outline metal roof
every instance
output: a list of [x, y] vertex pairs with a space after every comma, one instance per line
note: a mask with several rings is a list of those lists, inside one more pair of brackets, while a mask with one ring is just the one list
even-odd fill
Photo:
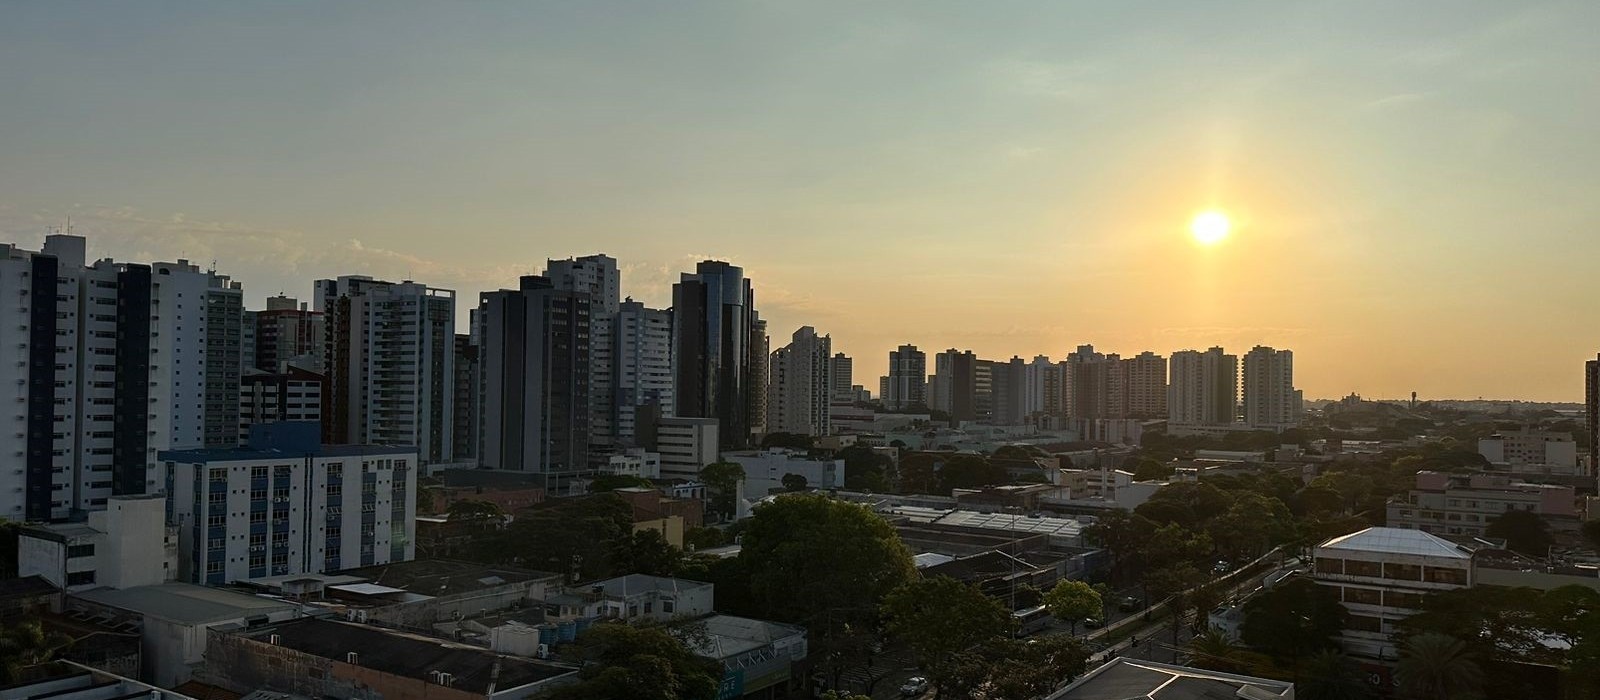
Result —
[[1236, 698], [1258, 698], [1262, 700], [1293, 697], [1293, 683], [1118, 657], [1095, 669], [1057, 693], [1049, 696], [1049, 700], [1232, 700]]
[[242, 619], [247, 616], [294, 609], [296, 605], [285, 601], [184, 583], [169, 583], [123, 589], [99, 589], [76, 594], [75, 597], [91, 602], [154, 617], [186, 624], [202, 624]]
[[1440, 557], [1465, 560], [1471, 558], [1471, 554], [1450, 541], [1419, 530], [1384, 527], [1371, 527], [1358, 532], [1331, 539], [1318, 546], [1318, 550], [1328, 549], [1341, 551], [1397, 554]]

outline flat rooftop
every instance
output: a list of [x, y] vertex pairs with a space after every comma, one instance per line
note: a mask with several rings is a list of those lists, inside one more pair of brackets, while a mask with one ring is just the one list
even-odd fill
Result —
[[340, 571], [340, 575], [375, 585], [433, 597], [462, 594], [508, 584], [548, 579], [559, 579], [561, 574], [505, 567], [493, 567], [474, 563], [443, 559], [420, 559]]
[[583, 584], [577, 587], [589, 589], [600, 587], [606, 595], [620, 597], [648, 592], [659, 591], [673, 592], [707, 587], [713, 585], [708, 583], [684, 579], [637, 574], [631, 574], [610, 579]]
[[674, 626], [672, 629], [696, 654], [720, 661], [756, 650], [782, 639], [806, 634], [802, 628], [784, 624], [728, 615], [713, 615], [709, 617]]
[[74, 594], [75, 598], [94, 603], [185, 624], [204, 624], [239, 619], [250, 616], [295, 609], [296, 605], [291, 602], [185, 583], [167, 583], [123, 589], [100, 589]]
[[452, 688], [482, 695], [487, 692], [495, 667], [499, 663], [498, 689], [505, 690], [543, 681], [573, 672], [570, 668], [495, 653], [486, 649], [346, 622], [316, 618], [302, 618], [252, 630], [248, 637], [266, 644], [270, 635], [278, 635], [277, 645], [314, 656], [346, 663], [348, 653], [356, 652], [358, 666], [397, 676], [431, 681], [430, 672], [437, 671], [451, 674], [454, 678]]
[[1057, 693], [1049, 696], [1049, 700], [1236, 700], [1241, 698], [1265, 700], [1294, 697], [1292, 683], [1119, 657], [1095, 669]]

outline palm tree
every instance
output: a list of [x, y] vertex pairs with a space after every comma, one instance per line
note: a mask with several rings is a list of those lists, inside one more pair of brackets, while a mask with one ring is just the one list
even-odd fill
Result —
[[1186, 650], [1189, 657], [1188, 664], [1197, 668], [1233, 673], [1244, 672], [1246, 664], [1240, 655], [1245, 650], [1215, 628], [1208, 628], [1188, 642]]
[[1330, 649], [1318, 653], [1303, 664], [1296, 687], [1296, 697], [1302, 700], [1363, 700], [1371, 695], [1356, 666], [1348, 657], [1339, 651]]
[[1465, 643], [1451, 636], [1437, 633], [1427, 633], [1414, 636], [1403, 647], [1395, 674], [1402, 696], [1415, 700], [1476, 700], [1482, 697], [1483, 672], [1468, 651]]

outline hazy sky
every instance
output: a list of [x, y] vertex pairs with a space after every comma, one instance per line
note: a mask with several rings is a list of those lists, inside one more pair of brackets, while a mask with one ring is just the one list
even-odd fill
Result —
[[[1583, 361], [1600, 347], [1600, 2], [920, 2], [205, 3], [9, 2], [0, 4], [0, 239], [33, 248], [68, 215], [98, 257], [210, 261], [245, 284], [251, 303], [279, 291], [309, 299], [311, 279], [345, 273], [414, 279], [459, 290], [462, 315], [481, 289], [509, 286], [550, 258], [606, 251], [624, 264], [624, 293], [664, 307], [677, 273], [710, 256], [745, 266], [778, 347], [798, 325], [812, 324], [857, 360], [857, 381], [874, 390], [890, 347], [909, 341], [931, 352], [956, 345], [990, 357], [1061, 355], [1082, 342], [1113, 352], [1269, 344], [1296, 350], [1297, 380], [1307, 394], [1579, 400]], [[1240, 227], [1223, 246], [1200, 248], [1185, 233], [1190, 215], [1212, 205], [1230, 212]]]

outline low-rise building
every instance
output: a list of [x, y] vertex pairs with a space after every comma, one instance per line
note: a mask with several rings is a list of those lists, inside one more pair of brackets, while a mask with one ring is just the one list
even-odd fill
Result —
[[75, 612], [138, 632], [142, 640], [143, 672], [140, 679], [165, 687], [171, 687], [189, 680], [194, 670], [205, 657], [207, 635], [211, 630], [224, 627], [252, 627], [290, 618], [299, 614], [299, 606], [291, 602], [184, 583], [168, 583], [121, 589], [100, 589], [74, 594], [65, 604], [69, 615]]
[[214, 585], [270, 576], [318, 572], [408, 560], [415, 556], [415, 517], [417, 449], [408, 447], [321, 445], [319, 423], [290, 421], [253, 425], [249, 447], [164, 451], [158, 457], [166, 465], [168, 521], [178, 525], [182, 579]]
[[30, 700], [35, 699], [66, 700], [197, 700], [192, 697], [178, 692], [157, 687], [123, 676], [103, 671], [67, 660], [58, 660], [21, 669], [18, 681], [0, 690], [0, 698], [7, 700]]
[[1416, 487], [1407, 494], [1393, 498], [1387, 503], [1387, 523], [1393, 527], [1419, 530], [1440, 535], [1484, 536], [1491, 521], [1509, 511], [1522, 510], [1544, 515], [1555, 529], [1576, 529], [1578, 522], [1577, 496], [1573, 487], [1565, 484], [1538, 484], [1521, 481], [1502, 475], [1478, 473], [1464, 475], [1423, 471], [1416, 474]]
[[817, 459], [804, 452], [782, 448], [774, 448], [756, 452], [731, 452], [723, 455], [724, 460], [739, 464], [745, 473], [742, 489], [742, 498], [754, 502], [784, 488], [783, 477], [790, 475], [796, 475], [804, 478], [808, 488], [821, 489], [843, 488], [845, 471], [843, 459]]
[[806, 659], [808, 651], [806, 630], [795, 626], [727, 615], [712, 615], [671, 627], [669, 631], [679, 638], [697, 655], [718, 662], [724, 670], [717, 698], [739, 698], [758, 694], [762, 697], [780, 697], [795, 689], [801, 679], [796, 667]]
[[1347, 654], [1377, 659], [1395, 659], [1397, 653], [1392, 637], [1399, 622], [1420, 610], [1423, 598], [1431, 593], [1468, 587], [1474, 584], [1473, 555], [1459, 545], [1423, 531], [1388, 527], [1374, 527], [1325, 541], [1314, 548], [1312, 574], [1316, 583], [1334, 591], [1348, 612], [1347, 627], [1340, 639]]
[[1294, 700], [1294, 683], [1122, 657], [1117, 657], [1094, 669], [1050, 696], [1047, 700], [1130, 700], [1148, 698], [1158, 700], [1219, 700], [1224, 698], [1246, 700]]
[[610, 456], [603, 471], [607, 474], [636, 477], [646, 479], [661, 479], [661, 455], [641, 449], [633, 448], [623, 453]]
[[703, 526], [704, 514], [704, 501], [699, 499], [683, 499], [670, 497], [655, 488], [625, 487], [613, 491], [620, 497], [627, 501], [632, 508], [635, 531], [651, 530], [660, 532], [669, 544], [683, 548], [683, 535], [689, 529]]
[[500, 654], [485, 648], [324, 618], [304, 618], [251, 628], [216, 633], [212, 635], [201, 680], [239, 692], [263, 689], [310, 698], [382, 698], [393, 700], [521, 700], [575, 678], [575, 668]]
[[588, 619], [607, 619], [628, 622], [666, 622], [712, 614], [714, 584], [682, 579], [636, 574], [623, 576], [569, 588], [563, 593], [549, 596], [545, 600], [546, 619], [565, 620]]
[[696, 478], [703, 467], [717, 461], [719, 453], [719, 424], [716, 418], [669, 417], [661, 416], [649, 421], [639, 421], [638, 426], [640, 443], [645, 449], [658, 454], [660, 458], [660, 470], [663, 477], [674, 478]]
[[158, 495], [110, 496], [105, 510], [89, 512], [87, 522], [31, 525], [18, 532], [18, 575], [24, 577], [37, 575], [59, 588], [73, 592], [103, 587], [120, 588], [160, 584], [177, 578], [179, 563], [177, 529], [167, 525], [165, 497]]
[[1528, 428], [1516, 430], [1501, 431], [1479, 440], [1478, 447], [1480, 455], [1497, 467], [1520, 472], [1537, 472], [1559, 474], [1576, 474], [1578, 469], [1578, 451], [1572, 433], [1545, 431]]

